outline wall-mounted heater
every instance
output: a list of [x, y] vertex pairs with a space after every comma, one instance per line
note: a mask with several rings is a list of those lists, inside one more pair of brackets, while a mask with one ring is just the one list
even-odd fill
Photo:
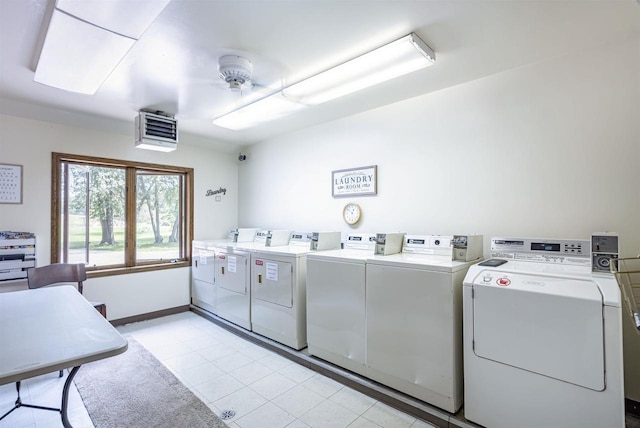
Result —
[[177, 120], [173, 117], [160, 115], [147, 112], [140, 112], [135, 121], [135, 146], [139, 148], [167, 152], [177, 149], [178, 137]]

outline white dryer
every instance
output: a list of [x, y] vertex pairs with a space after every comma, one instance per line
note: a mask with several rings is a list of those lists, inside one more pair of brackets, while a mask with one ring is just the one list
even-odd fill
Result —
[[217, 306], [216, 302], [217, 292], [215, 282], [215, 253], [216, 247], [214, 241], [202, 241], [194, 240], [192, 243], [192, 256], [191, 301], [193, 305], [215, 314], [217, 313]]
[[[252, 327], [253, 331], [297, 350], [307, 347], [306, 304], [306, 262], [307, 254], [311, 252], [311, 247], [314, 233], [292, 233], [289, 245], [254, 247], [251, 254], [251, 283], [252, 293], [251, 297]], [[324, 240], [329, 239], [337, 233], [323, 233]], [[325, 248], [325, 243], [316, 241], [316, 246]], [[340, 242], [337, 238], [334, 246], [339, 247]]]
[[237, 249], [235, 246], [229, 246], [216, 249], [215, 260], [216, 307], [218, 316], [244, 328], [249, 330], [251, 329], [250, 290], [250, 271], [249, 266], [250, 256], [248, 252]]
[[463, 397], [462, 320], [462, 283], [468, 268], [477, 261], [453, 261], [452, 236], [405, 235], [403, 252], [395, 255], [369, 257], [366, 263], [366, 364], [368, 377], [390, 387], [455, 414], [461, 405]]
[[365, 324], [366, 320], [365, 305], [365, 273], [366, 260], [374, 253], [376, 234], [366, 233], [354, 233], [347, 236], [343, 244], [344, 249], [309, 254], [306, 261], [307, 267], [306, 287], [307, 293], [307, 334], [308, 350], [310, 354], [362, 375], [366, 375], [365, 362]]
[[231, 230], [226, 239], [206, 241], [194, 241], [192, 267], [192, 298], [193, 304], [240, 326], [250, 330], [250, 293], [248, 267], [248, 253], [236, 249], [238, 245], [246, 243], [252, 244], [258, 230], [253, 228], [239, 228]]
[[509, 427], [624, 428], [624, 402], [620, 292], [614, 277], [609, 274], [592, 274], [588, 240], [553, 240], [522, 238], [492, 238], [492, 259], [474, 266], [468, 271], [463, 287], [464, 323], [465, 418], [482, 425], [494, 428]]

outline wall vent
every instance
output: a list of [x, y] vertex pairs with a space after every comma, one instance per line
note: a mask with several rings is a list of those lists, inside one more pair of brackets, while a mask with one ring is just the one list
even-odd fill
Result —
[[174, 117], [160, 115], [147, 112], [140, 112], [135, 121], [136, 135], [135, 147], [161, 151], [172, 151], [177, 148], [178, 136], [177, 122]]

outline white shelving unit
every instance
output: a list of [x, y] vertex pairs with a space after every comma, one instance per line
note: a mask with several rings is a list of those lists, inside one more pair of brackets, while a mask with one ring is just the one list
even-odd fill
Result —
[[7, 282], [26, 279], [27, 275], [27, 269], [36, 266], [36, 241], [35, 234], [27, 232], [20, 232], [0, 231], [0, 284]]

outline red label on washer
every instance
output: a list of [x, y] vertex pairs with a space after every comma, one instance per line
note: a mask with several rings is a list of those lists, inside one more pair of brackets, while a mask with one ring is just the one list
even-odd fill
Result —
[[255, 264], [259, 266], [262, 266], [263, 265], [263, 261], [261, 260], [256, 260]]
[[509, 279], [505, 277], [501, 277], [496, 280], [497, 285], [502, 286], [509, 286], [511, 282], [510, 279]]

